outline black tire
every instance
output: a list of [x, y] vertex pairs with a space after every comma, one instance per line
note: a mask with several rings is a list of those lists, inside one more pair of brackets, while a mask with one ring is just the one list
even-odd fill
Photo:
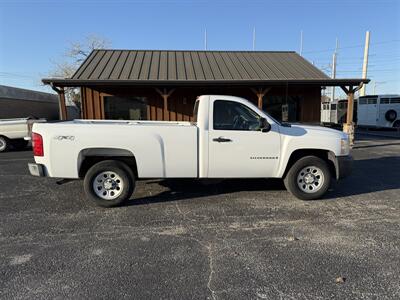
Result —
[[[328, 165], [325, 161], [320, 158], [313, 156], [307, 156], [300, 159], [292, 165], [285, 177], [284, 182], [285, 186], [289, 192], [293, 194], [297, 198], [303, 200], [311, 200], [320, 199], [326, 192], [330, 186], [331, 178], [331, 173]], [[322, 182], [320, 186], [315, 187], [315, 192], [309, 189], [307, 193], [300, 188], [301, 183], [298, 184], [298, 178], [303, 170], [307, 168], [313, 166], [317, 168], [323, 174], [322, 178]], [[309, 185], [304, 184], [305, 189], [310, 186], [314, 189], [314, 185], [311, 184]], [[305, 175], [310, 174], [306, 172]]]
[[392, 109], [388, 110], [385, 114], [385, 119], [390, 122], [392, 122], [397, 119], [397, 112], [395, 110]]
[[10, 146], [10, 140], [7, 138], [3, 136], [0, 136], [0, 152], [7, 152], [5, 151], [9, 150]]
[[[87, 197], [97, 205], [103, 207], [112, 207], [117, 206], [128, 200], [131, 196], [135, 187], [135, 178], [131, 169], [123, 162], [112, 160], [106, 160], [94, 164], [87, 172], [84, 179], [84, 189]], [[110, 199], [104, 199], [97, 194], [102, 192], [99, 187], [99, 191], [95, 190], [94, 182], [97, 177], [104, 172], [111, 173], [110, 177], [105, 179], [102, 190], [107, 193], [113, 193], [113, 191], [120, 193], [116, 198]], [[119, 178], [119, 183], [114, 183], [118, 186], [106, 189], [105, 184], [105, 180], [112, 180], [111, 175], [114, 174]], [[119, 186], [121, 183], [121, 190], [116, 190]], [[101, 183], [97, 183], [97, 185], [101, 185]], [[107, 195], [104, 197], [111, 196], [111, 195]]]
[[21, 150], [26, 148], [28, 144], [29, 141], [22, 139], [16, 139], [12, 141], [12, 146], [16, 149]]
[[400, 120], [398, 120], [393, 123], [393, 128], [400, 128]]

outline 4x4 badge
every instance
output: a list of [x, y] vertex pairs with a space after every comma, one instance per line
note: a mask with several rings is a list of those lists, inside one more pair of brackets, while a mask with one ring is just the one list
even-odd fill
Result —
[[59, 135], [61, 136], [56, 136], [53, 138], [60, 141], [63, 140], [68, 140], [72, 141], [76, 138], [73, 136], [65, 136]]

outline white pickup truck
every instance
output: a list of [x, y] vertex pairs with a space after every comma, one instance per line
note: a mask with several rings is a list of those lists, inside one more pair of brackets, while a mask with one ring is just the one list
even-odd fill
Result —
[[0, 152], [5, 152], [11, 148], [22, 149], [26, 147], [28, 143], [30, 138], [32, 125], [36, 122], [46, 122], [46, 119], [24, 118], [18, 118], [14, 119], [0, 119]]
[[108, 207], [117, 205], [130, 198], [138, 179], [155, 178], [283, 178], [286, 188], [297, 198], [305, 200], [317, 199], [323, 196], [330, 186], [331, 178], [339, 179], [350, 173], [352, 160], [349, 154], [349, 143], [347, 135], [339, 131], [322, 127], [292, 125], [279, 123], [247, 100], [232, 96], [204, 95], [197, 98], [194, 109], [195, 122], [123, 121], [99, 120], [77, 120], [51, 124], [34, 124], [32, 138], [35, 164], [29, 164], [30, 174], [37, 176], [46, 176], [67, 179], [75, 179], [84, 178], [84, 186], [87, 197], [101, 206]]

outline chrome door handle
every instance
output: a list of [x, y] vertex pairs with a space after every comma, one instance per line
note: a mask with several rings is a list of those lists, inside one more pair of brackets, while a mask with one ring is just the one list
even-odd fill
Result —
[[228, 138], [220, 137], [216, 138], [214, 138], [213, 141], [216, 142], [220, 143], [223, 142], [232, 142], [232, 140]]

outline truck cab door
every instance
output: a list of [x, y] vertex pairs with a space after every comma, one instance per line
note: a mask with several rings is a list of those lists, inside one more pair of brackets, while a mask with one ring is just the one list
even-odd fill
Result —
[[263, 117], [244, 102], [226, 100], [210, 99], [209, 118], [209, 129], [208, 178], [235, 178], [276, 177], [276, 173], [278, 165], [280, 153], [280, 141], [279, 126], [271, 122], [271, 130], [267, 132], [263, 132], [260, 128], [260, 118]]

